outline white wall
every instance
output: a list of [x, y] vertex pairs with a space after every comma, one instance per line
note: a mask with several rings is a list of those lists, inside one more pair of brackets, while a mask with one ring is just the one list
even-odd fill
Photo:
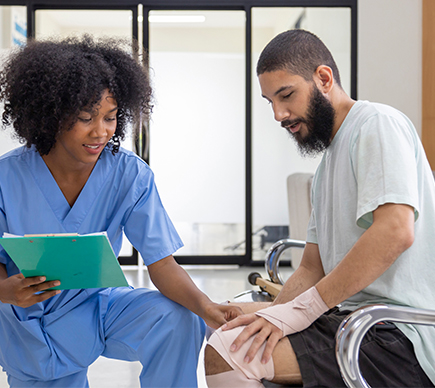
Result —
[[422, 86], [422, 0], [359, 0], [358, 5], [358, 98], [391, 105], [408, 115], [421, 135]]

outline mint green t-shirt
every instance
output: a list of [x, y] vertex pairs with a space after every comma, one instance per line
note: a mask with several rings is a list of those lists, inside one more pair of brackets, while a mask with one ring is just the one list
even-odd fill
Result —
[[[389, 106], [358, 100], [352, 107], [332, 142], [326, 151], [313, 179], [312, 192], [312, 212], [306, 241], [318, 244], [325, 275], [331, 272], [340, 262], [373, 221], [373, 211], [379, 206], [386, 203], [406, 204], [414, 208], [415, 218], [415, 239], [413, 245], [400, 256], [391, 267], [369, 286], [342, 303], [342, 309], [353, 310], [368, 304], [385, 303], [435, 310], [435, 250], [433, 246], [435, 239], [435, 181], [419, 137], [411, 121], [402, 113]], [[413, 343], [417, 358], [431, 381], [435, 384], [435, 327], [428, 326], [396, 324]]]

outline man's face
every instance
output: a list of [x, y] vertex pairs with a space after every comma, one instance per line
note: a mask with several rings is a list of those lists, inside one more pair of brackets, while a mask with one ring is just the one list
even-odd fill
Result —
[[295, 139], [302, 155], [315, 155], [325, 150], [329, 145], [332, 139], [332, 135], [334, 124], [335, 111], [330, 102], [319, 90], [314, 82], [308, 82], [300, 76], [294, 75], [284, 70], [278, 70], [271, 72], [267, 72], [260, 75], [259, 79], [263, 97], [267, 99], [272, 105], [275, 117], [281, 124]]

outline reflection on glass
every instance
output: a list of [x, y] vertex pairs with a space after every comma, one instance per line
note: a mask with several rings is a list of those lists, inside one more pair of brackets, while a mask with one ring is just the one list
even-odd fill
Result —
[[[258, 58], [265, 45], [276, 35], [291, 28], [301, 28], [311, 31], [321, 38], [331, 51], [337, 63], [340, 73], [343, 88], [348, 94], [350, 90], [350, 74], [351, 44], [350, 37], [351, 17], [350, 8], [306, 8], [288, 7], [284, 8], [252, 8], [252, 90], [253, 156], [253, 229], [263, 236], [259, 245], [254, 242], [254, 259], [263, 259], [267, 250], [275, 240], [283, 238], [292, 237], [292, 231], [285, 228], [289, 225], [286, 178], [293, 173], [314, 173], [321, 157], [313, 158], [303, 158], [298, 154], [297, 147], [287, 134], [274, 119], [271, 108], [261, 96], [261, 92], [255, 70]], [[296, 261], [300, 259], [301, 250], [287, 253], [288, 258], [292, 258]], [[298, 198], [290, 198], [289, 201], [298, 201]]]
[[150, 163], [156, 174], [156, 179], [163, 202], [185, 244], [177, 254], [184, 255], [239, 255], [245, 253], [245, 100], [245, 14], [241, 11], [152, 11], [149, 16], [150, 26], [150, 55], [151, 75], [155, 92], [155, 107], [150, 125], [151, 134]]
[[[20, 46], [25, 43], [27, 34], [27, 25], [26, 6], [0, 6], [0, 67], [2, 66], [5, 56], [15, 47]], [[19, 142], [15, 139], [13, 137], [10, 129], [0, 131], [0, 155], [1, 155], [19, 146]], [[3, 111], [3, 105], [0, 103], [0, 118]]]
[[127, 38], [131, 38], [132, 34], [132, 12], [128, 10], [37, 10], [35, 18], [36, 39], [46, 36], [63, 36], [80, 35], [84, 33], [88, 33], [94, 36], [111, 36]]
[[22, 45], [26, 41], [27, 33], [27, 21], [26, 6], [0, 6], [0, 49], [2, 50], [9, 49], [14, 46]]

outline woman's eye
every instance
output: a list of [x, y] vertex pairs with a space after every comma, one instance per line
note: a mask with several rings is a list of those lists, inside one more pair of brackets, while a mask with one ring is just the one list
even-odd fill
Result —
[[78, 117], [78, 121], [79, 120], [82, 122], [87, 123], [91, 121], [91, 118]]
[[116, 117], [109, 117], [105, 119], [107, 120], [105, 121], [113, 122], [111, 121], [116, 121]]

